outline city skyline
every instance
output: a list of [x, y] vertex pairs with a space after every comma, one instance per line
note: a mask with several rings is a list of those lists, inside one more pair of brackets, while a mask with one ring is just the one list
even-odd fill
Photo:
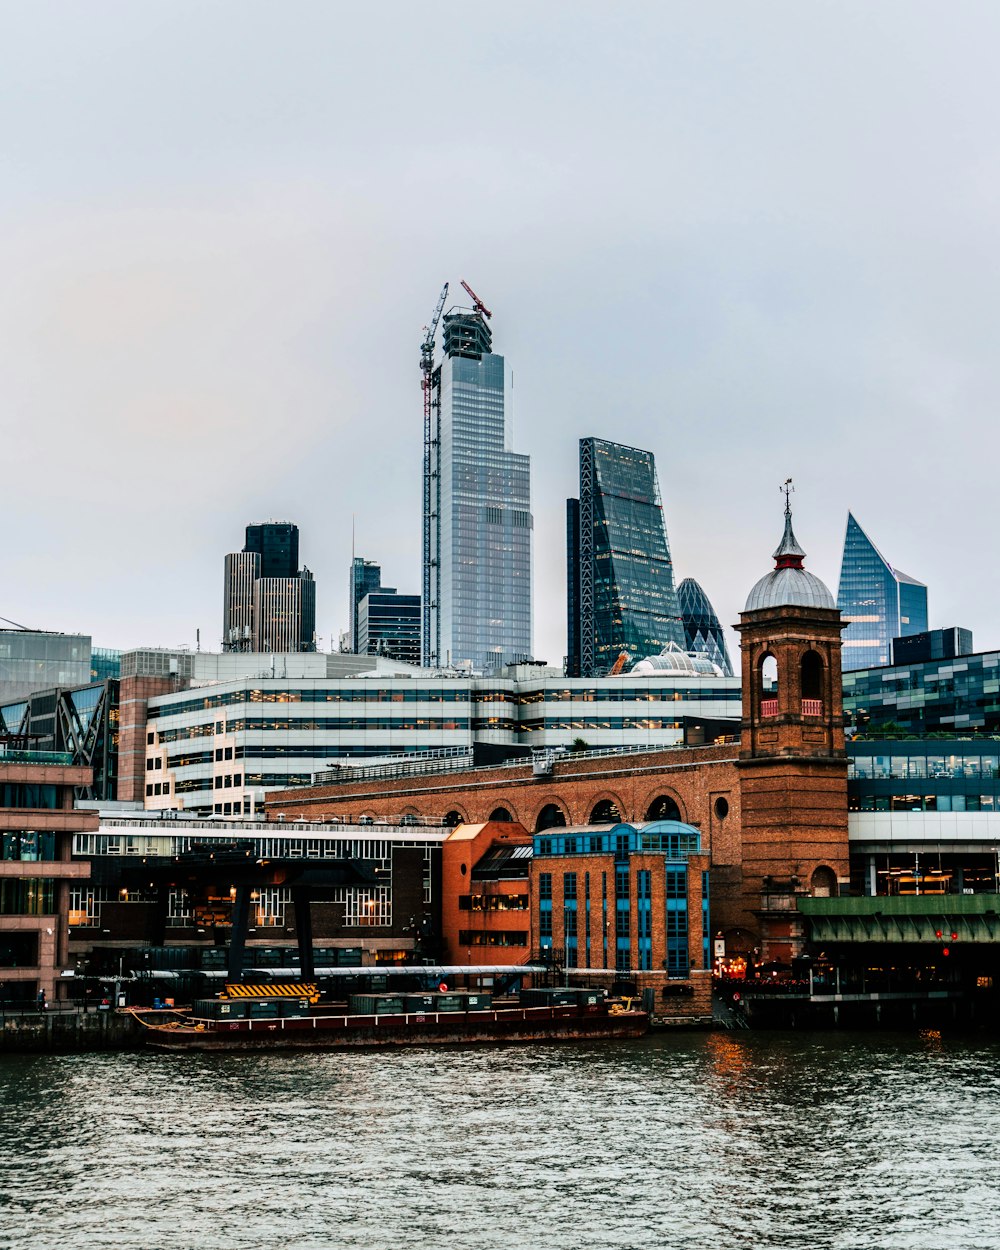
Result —
[[[907, 67], [888, 88], [881, 68], [899, 56], [898, 10], [806, 12], [792, 8], [754, 22], [732, 6], [708, 13], [638, 14], [628, 32], [597, 6], [531, 16], [531, 56], [522, 56], [528, 15], [514, 7], [502, 32], [474, 13], [436, 33], [432, 50], [453, 68], [446, 82], [417, 72], [430, 39], [423, 19], [403, 13], [388, 35], [357, 15], [256, 16], [233, 62], [230, 7], [221, 3], [192, 26], [156, 7], [96, 6], [117, 18], [103, 25], [69, 8], [54, 28], [30, 9], [12, 13], [3, 52], [5, 99], [21, 120], [12, 137], [1, 251], [9, 278], [1, 319], [6, 453], [21, 470], [7, 485], [10, 513], [33, 520], [4, 552], [1, 615], [35, 628], [85, 632], [109, 647], [206, 642], [217, 634], [217, 560], [243, 516], [292, 515], [316, 543], [323, 647], [346, 626], [351, 513], [358, 515], [358, 547], [378, 558], [391, 585], [416, 588], [420, 564], [420, 400], [414, 348], [443, 276], [465, 274], [503, 315], [503, 350], [515, 365], [514, 439], [533, 464], [535, 655], [557, 664], [565, 651], [562, 501], [574, 492], [576, 439], [589, 433], [646, 447], [657, 457], [678, 580], [698, 578], [728, 631], [737, 618], [744, 571], [772, 530], [774, 483], [794, 475], [813, 569], [836, 584], [844, 513], [855, 509], [897, 562], [933, 586], [930, 626], [969, 625], [981, 647], [996, 645], [1000, 592], [980, 582], [981, 552], [958, 532], [989, 533], [994, 515], [988, 456], [968, 458], [968, 445], [991, 446], [998, 373], [982, 329], [993, 322], [997, 283], [981, 259], [992, 247], [989, 39], [964, 16], [906, 13]], [[456, 91], [502, 99], [475, 159], [467, 136], [441, 132], [413, 155], [413, 102], [445, 116]], [[352, 123], [367, 55], [376, 50], [393, 87]], [[152, 562], [145, 533], [155, 526], [171, 538]], [[114, 561], [96, 559], [95, 533], [113, 536]], [[50, 506], [37, 510], [33, 482], [45, 478]], [[854, 64], [845, 114], [840, 70]], [[47, 93], [34, 86], [44, 47]], [[997, 31], [1000, 17], [983, 8], [979, 20]], [[942, 97], [923, 90], [929, 80], [949, 84]], [[517, 52], [516, 91], [504, 55]], [[218, 63], [229, 103], [219, 108]]]

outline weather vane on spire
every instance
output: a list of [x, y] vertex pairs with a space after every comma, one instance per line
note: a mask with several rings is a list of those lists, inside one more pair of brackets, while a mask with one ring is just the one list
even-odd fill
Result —
[[778, 489], [784, 493], [786, 501], [785, 509], [786, 515], [790, 515], [790, 494], [794, 492], [793, 478], [789, 477]]

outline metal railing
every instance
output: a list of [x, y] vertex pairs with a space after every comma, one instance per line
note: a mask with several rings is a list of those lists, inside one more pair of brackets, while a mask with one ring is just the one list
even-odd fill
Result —
[[5, 749], [0, 745], [0, 765], [7, 763], [37, 763], [41, 764], [71, 766], [74, 761], [74, 755], [70, 752], [43, 751], [37, 750], [15, 750]]
[[[566, 747], [538, 748], [529, 755], [512, 756], [497, 764], [477, 764], [472, 762], [471, 751], [465, 757], [428, 759], [424, 758], [388, 764], [348, 765], [315, 773], [312, 784], [350, 784], [366, 780], [376, 780], [472, 771], [481, 772], [499, 771], [519, 767], [530, 769], [542, 759], [554, 763], [693, 749], [681, 743], [649, 743], [606, 747], [575, 751]], [[738, 735], [734, 734], [726, 740], [738, 741]]]

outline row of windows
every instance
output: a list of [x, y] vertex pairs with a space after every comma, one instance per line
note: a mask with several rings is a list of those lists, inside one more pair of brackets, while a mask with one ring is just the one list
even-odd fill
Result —
[[547, 730], [564, 731], [634, 730], [679, 731], [683, 728], [681, 721], [656, 718], [634, 717], [585, 717], [568, 720], [548, 717], [519, 722], [518, 729], [523, 732], [535, 732]]
[[614, 854], [618, 859], [636, 852], [648, 852], [678, 858], [700, 853], [700, 833], [687, 829], [645, 831], [627, 828], [597, 834], [593, 833], [564, 835], [536, 835], [534, 842], [534, 853], [537, 857], [582, 854]]
[[248, 798], [241, 801], [218, 803], [213, 803], [213, 813], [219, 815], [231, 815], [252, 814], [253, 806], [252, 798]]
[[[721, 686], [693, 682], [682, 687], [659, 687], [612, 685], [530, 689], [522, 693], [503, 690], [470, 691], [467, 687], [457, 686], [431, 690], [417, 688], [405, 689], [380, 687], [374, 683], [357, 689], [327, 690], [299, 690], [289, 689], [266, 691], [241, 689], [177, 701], [149, 708], [148, 719], [171, 717], [184, 713], [249, 703], [268, 704], [332, 703], [371, 704], [402, 703], [467, 703], [471, 705], [500, 702], [520, 706], [557, 702], [635, 702], [658, 703], [739, 701], [739, 691], [731, 686]], [[152, 744], [154, 738], [151, 732], [146, 740]]]
[[150, 719], [172, 716], [188, 712], [249, 703], [263, 704], [274, 703], [411, 703], [415, 702], [438, 703], [469, 703], [472, 699], [471, 691], [458, 685], [434, 689], [406, 689], [388, 688], [371, 683], [357, 688], [329, 689], [293, 689], [263, 690], [242, 688], [199, 697], [185, 699], [150, 707], [147, 714]]
[[528, 946], [528, 934], [524, 931], [506, 931], [488, 930], [484, 931], [460, 930], [459, 935], [459, 945], [463, 946], [524, 947]]
[[848, 806], [850, 811], [861, 812], [890, 811], [975, 811], [1000, 812], [1000, 795], [988, 794], [941, 794], [923, 795], [919, 794], [881, 795], [849, 793]]
[[230, 735], [243, 732], [322, 732], [327, 731], [348, 732], [393, 731], [402, 732], [425, 731], [470, 731], [469, 719], [434, 719], [400, 720], [384, 718], [367, 718], [345, 717], [315, 720], [288, 718], [284, 719], [244, 718], [227, 722], [208, 723], [163, 730], [158, 736], [161, 743], [184, 741], [226, 733]]
[[48, 915], [55, 913], [55, 882], [51, 879], [8, 879], [0, 878], [0, 915]]
[[[312, 781], [312, 774], [264, 773], [247, 773], [244, 777], [244, 784], [248, 786], [280, 786], [305, 785]], [[176, 781], [173, 792], [188, 794], [213, 789], [213, 778], [189, 778]]]
[[0, 859], [18, 861], [54, 861], [56, 857], [56, 837], [53, 832], [23, 831], [4, 831], [0, 837]]
[[59, 789], [56, 785], [12, 782], [0, 782], [0, 808], [32, 809], [41, 810], [57, 810], [59, 806]]
[[529, 903], [527, 894], [510, 895], [506, 894], [478, 895], [460, 895], [458, 901], [458, 910], [489, 912], [487, 911], [527, 910]]
[[874, 755], [854, 753], [848, 760], [848, 779], [890, 780], [925, 779], [959, 779], [1000, 778], [1000, 746], [993, 753], [946, 754], [930, 751], [925, 754]]

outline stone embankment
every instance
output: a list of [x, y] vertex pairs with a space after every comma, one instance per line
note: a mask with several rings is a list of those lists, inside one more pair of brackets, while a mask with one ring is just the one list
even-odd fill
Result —
[[0, 1007], [0, 1053], [11, 1053], [124, 1049], [138, 1045], [139, 1024], [129, 1012], [66, 1010], [4, 1010]]

